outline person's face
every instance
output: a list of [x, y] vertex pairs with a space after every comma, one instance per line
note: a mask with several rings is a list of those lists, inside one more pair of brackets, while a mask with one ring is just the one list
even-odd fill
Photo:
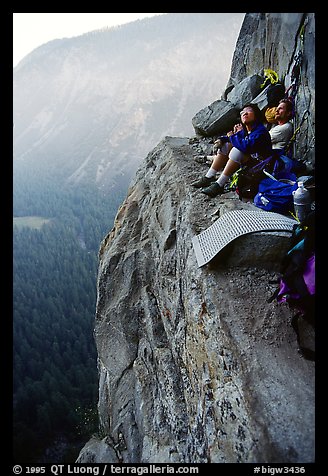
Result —
[[279, 104], [278, 104], [275, 115], [275, 119], [278, 120], [283, 121], [287, 121], [289, 118], [291, 113], [287, 112], [287, 107], [286, 103], [281, 103]]
[[253, 124], [255, 120], [255, 114], [252, 108], [247, 107], [243, 109], [240, 114], [241, 120], [241, 122], [247, 126], [249, 124]]

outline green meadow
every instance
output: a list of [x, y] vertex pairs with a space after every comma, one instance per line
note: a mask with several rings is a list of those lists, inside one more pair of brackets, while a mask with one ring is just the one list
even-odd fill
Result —
[[41, 229], [43, 225], [48, 223], [52, 220], [38, 216], [26, 216], [24, 217], [14, 217], [13, 220], [13, 226], [17, 226], [19, 228], [27, 227], [33, 229]]

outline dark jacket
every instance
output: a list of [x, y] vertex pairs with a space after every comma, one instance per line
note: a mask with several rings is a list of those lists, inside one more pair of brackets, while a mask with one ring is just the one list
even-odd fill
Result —
[[272, 155], [272, 148], [271, 137], [268, 131], [262, 123], [257, 123], [250, 133], [247, 133], [244, 129], [230, 136], [229, 139], [233, 146], [245, 154], [250, 155], [264, 159]]

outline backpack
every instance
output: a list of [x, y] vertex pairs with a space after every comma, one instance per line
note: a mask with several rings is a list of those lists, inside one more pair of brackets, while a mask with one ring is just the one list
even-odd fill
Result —
[[293, 193], [297, 188], [296, 176], [292, 173], [287, 174], [283, 174], [289, 177], [279, 180], [273, 177], [267, 177], [260, 182], [258, 188], [258, 192], [255, 196], [253, 201], [256, 206], [266, 211], [277, 212], [277, 213], [286, 214], [293, 211], [294, 208], [293, 203]]
[[302, 316], [310, 325], [314, 326], [315, 283], [315, 251], [314, 228], [315, 212], [311, 212], [306, 218], [302, 224], [295, 224], [291, 238], [290, 247], [283, 259], [281, 263], [280, 277], [277, 282], [278, 287], [268, 301], [271, 302], [276, 299], [278, 303], [286, 303], [292, 308], [298, 311], [292, 318], [291, 324], [296, 334], [300, 352], [307, 359], [314, 360], [314, 352], [310, 349], [305, 348], [301, 343], [299, 327], [299, 320]]
[[285, 94], [285, 88], [283, 84], [280, 83], [270, 84], [266, 92], [268, 108], [277, 107], [280, 100], [284, 98]]
[[274, 156], [267, 157], [269, 158], [263, 160], [251, 159], [243, 166], [233, 174], [230, 184], [230, 189], [234, 189], [237, 193], [241, 201], [244, 198], [254, 198], [258, 190], [259, 183], [266, 177], [265, 173], [262, 171], [267, 168], [271, 169], [272, 162], [276, 160]]
[[251, 159], [232, 176], [230, 184], [230, 190], [235, 190], [241, 200], [244, 198], [253, 199], [258, 192], [259, 183], [268, 176], [265, 174], [268, 172], [280, 179], [289, 178], [289, 173], [293, 171], [296, 161], [282, 155], [277, 151], [273, 150], [273, 155], [263, 160]]
[[307, 169], [306, 168], [305, 162], [299, 159], [292, 158], [284, 153], [281, 153], [278, 148], [275, 152], [278, 156], [277, 161], [275, 164], [275, 170], [274, 168], [275, 178], [279, 173], [279, 178], [288, 178], [282, 175], [286, 172], [287, 174], [291, 172], [295, 173], [297, 176]]
[[[265, 80], [261, 86], [261, 88], [267, 86], [266, 92], [267, 107], [272, 108], [278, 106], [279, 101], [285, 97], [285, 88], [283, 84], [279, 82], [279, 77], [276, 71], [269, 69], [264, 69]], [[269, 84], [267, 87], [268, 82]]]

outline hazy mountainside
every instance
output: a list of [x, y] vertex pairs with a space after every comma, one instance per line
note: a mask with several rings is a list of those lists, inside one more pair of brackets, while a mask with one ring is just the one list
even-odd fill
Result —
[[48, 174], [72, 183], [93, 182], [107, 189], [120, 184], [127, 185], [142, 159], [165, 135], [171, 134], [184, 136], [192, 133], [191, 118], [203, 105], [220, 97], [226, 84], [230, 69], [232, 55], [244, 13], [179, 13], [162, 15], [110, 29], [97, 31], [73, 38], [52, 41], [36, 49], [14, 68], [14, 140], [15, 172], [33, 168], [33, 174]]

